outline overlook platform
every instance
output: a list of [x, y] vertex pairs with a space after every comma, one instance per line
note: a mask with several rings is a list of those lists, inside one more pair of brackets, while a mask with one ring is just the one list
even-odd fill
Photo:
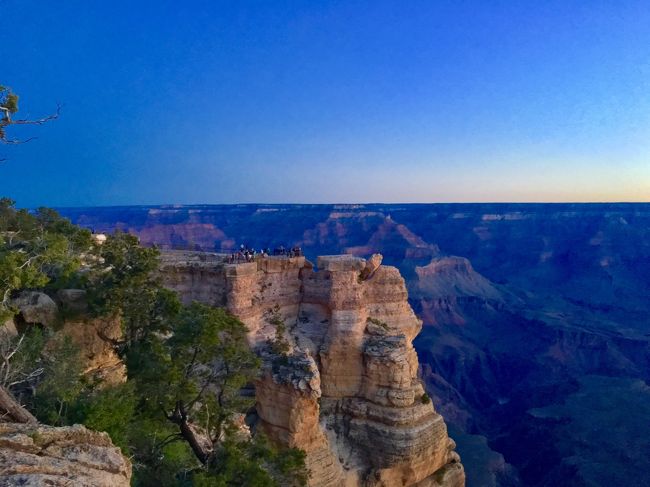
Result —
[[[199, 251], [175, 250], [162, 250], [161, 255], [161, 270], [166, 271], [190, 268], [212, 270], [223, 268], [228, 275], [239, 275], [248, 271], [253, 272], [257, 271], [274, 272], [292, 269], [300, 269], [304, 267], [313, 268], [313, 264], [303, 256], [271, 255], [264, 256], [260, 254], [250, 261], [243, 260], [232, 262], [230, 254]], [[318, 270], [335, 271], [362, 271], [366, 266], [366, 259], [347, 254], [332, 255], [318, 256], [317, 265]]]
[[304, 256], [293, 257], [285, 255], [271, 255], [265, 256], [259, 254], [249, 261], [243, 259], [232, 261], [230, 253], [219, 253], [199, 251], [175, 250], [161, 250], [161, 264], [163, 268], [174, 268], [172, 267], [185, 268], [191, 267], [198, 268], [211, 268], [228, 266], [239, 267], [254, 267], [260, 270], [266, 270], [270, 268], [282, 268], [293, 267], [301, 268], [308, 262]]

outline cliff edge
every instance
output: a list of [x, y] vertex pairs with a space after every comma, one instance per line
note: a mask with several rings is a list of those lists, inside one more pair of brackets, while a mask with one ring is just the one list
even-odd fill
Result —
[[[465, 485], [464, 471], [442, 417], [436, 412], [418, 377], [418, 359], [411, 342], [422, 326], [408, 303], [405, 283], [397, 268], [381, 265], [381, 256], [377, 254], [368, 260], [347, 255], [318, 257], [317, 270], [303, 257], [264, 257], [252, 262], [232, 264], [225, 256], [210, 253], [170, 251], [163, 254], [162, 275], [167, 286], [177, 291], [185, 302], [198, 301], [227, 308], [249, 327], [249, 343], [265, 357], [264, 373], [256, 385], [258, 427], [277, 443], [306, 451], [311, 487], [343, 486], [348, 487], [460, 487]], [[280, 340], [283, 344], [281, 353], [269, 351], [269, 345]]]

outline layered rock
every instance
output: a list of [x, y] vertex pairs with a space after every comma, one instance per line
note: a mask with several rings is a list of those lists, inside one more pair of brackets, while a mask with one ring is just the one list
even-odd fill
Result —
[[382, 487], [413, 486], [423, 487], [464, 485], [464, 472], [442, 418], [434, 409], [417, 376], [418, 360], [411, 342], [422, 326], [408, 303], [404, 280], [396, 268], [380, 265], [382, 256], [375, 256], [369, 261], [348, 255], [319, 257], [317, 264], [318, 271], [303, 257], [268, 257], [250, 263], [230, 264], [216, 254], [206, 255], [184, 252], [171, 252], [164, 255], [163, 276], [168, 286], [178, 291], [184, 301], [198, 300], [211, 304], [223, 304], [248, 326], [250, 344], [264, 353], [266, 343], [277, 338], [278, 328], [291, 348], [287, 356], [265, 355], [265, 373], [255, 386], [260, 428], [278, 443], [303, 449], [310, 472], [310, 486]]
[[112, 443], [108, 434], [91, 431], [80, 425], [68, 427], [54, 427], [34, 424], [0, 423], [0, 483], [4, 486], [43, 486], [62, 487], [66, 486], [91, 487], [126, 487], [130, 485], [132, 464]]

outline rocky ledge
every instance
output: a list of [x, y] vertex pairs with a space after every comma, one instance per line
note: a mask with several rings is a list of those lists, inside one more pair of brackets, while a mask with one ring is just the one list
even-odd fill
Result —
[[112, 443], [108, 434], [91, 431], [80, 425], [68, 427], [53, 427], [35, 424], [0, 423], [0, 482], [2, 486], [103, 487], [126, 487], [130, 485], [131, 473], [131, 464]]

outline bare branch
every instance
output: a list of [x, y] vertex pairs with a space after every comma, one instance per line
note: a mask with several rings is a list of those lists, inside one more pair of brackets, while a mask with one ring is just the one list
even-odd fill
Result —
[[169, 435], [161, 441], [157, 443], [156, 444], [156, 448], [161, 449], [165, 447], [167, 445], [176, 441], [178, 441], [183, 440], [183, 436], [179, 433], [174, 433]]
[[24, 378], [20, 380], [15, 381], [8, 384], [9, 388], [14, 386], [25, 382], [29, 382], [43, 374], [45, 370], [44, 368], [38, 368], [28, 374], [23, 374]]
[[27, 143], [33, 140], [37, 139], [37, 137], [30, 137], [27, 139], [22, 140], [20, 139], [12, 139], [0, 138], [1, 142], [7, 145], [14, 145]]
[[62, 109], [63, 105], [57, 104], [56, 112], [50, 115], [40, 119], [34, 120], [21, 119], [15, 120], [9, 120], [9, 123], [6, 125], [42, 125], [50, 121], [58, 118]]
[[121, 347], [126, 344], [126, 340], [119, 340], [109, 337], [102, 329], [96, 331], [99, 338], [106, 342], [110, 343], [114, 348], [118, 348]]
[[[9, 109], [5, 107], [0, 107], [2, 111], [3, 115], [0, 119], [0, 143], [7, 145], [23, 144], [35, 139], [37, 137], [32, 137], [25, 139], [8, 139], [4, 129], [11, 126], [18, 125], [42, 125], [58, 118], [62, 109], [63, 105], [58, 104], [55, 113], [42, 118], [33, 120], [25, 119], [12, 120]], [[1, 158], [0, 162], [5, 161], [5, 158]]]
[[17, 353], [20, 348], [25, 337], [25, 334], [22, 334], [12, 350], [5, 356], [2, 358], [7, 362], [9, 362], [12, 357]]

